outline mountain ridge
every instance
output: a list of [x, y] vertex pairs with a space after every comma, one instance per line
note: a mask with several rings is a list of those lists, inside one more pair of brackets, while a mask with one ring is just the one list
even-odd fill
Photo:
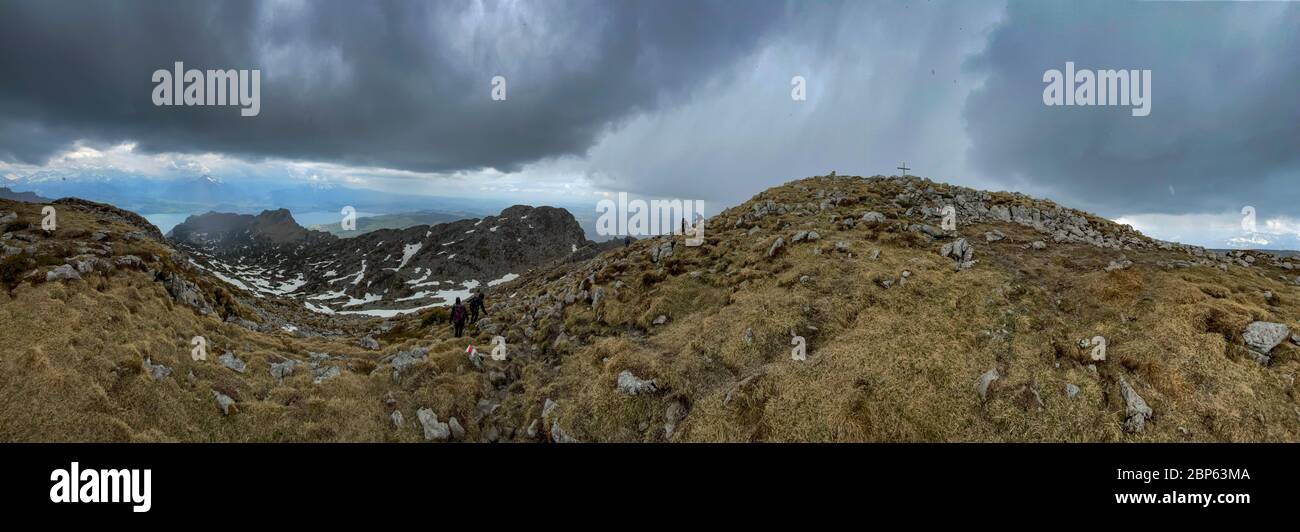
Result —
[[[300, 311], [302, 301], [269, 293], [257, 298], [208, 272], [201, 258], [127, 222], [127, 216], [71, 202], [54, 234], [39, 232], [39, 206], [0, 201], [0, 210], [17, 213], [5, 233], [5, 293], [0, 296], [0, 345], [22, 346], [0, 356], [0, 386], [22, 400], [0, 405], [0, 438], [26, 441], [943, 441], [1300, 441], [1299, 340], [1288, 333], [1300, 328], [1300, 261], [1254, 251], [1223, 253], [1151, 239], [1125, 226], [1043, 200], [1006, 192], [984, 192], [915, 178], [830, 176], [795, 179], [707, 219], [702, 245], [688, 246], [682, 236], [663, 236], [572, 251], [489, 289], [487, 314], [459, 339], [447, 330], [445, 305], [382, 318]], [[390, 240], [387, 254], [414, 241], [417, 232], [387, 231], [370, 241]], [[206, 337], [210, 360], [192, 360], [193, 336]], [[490, 358], [495, 337], [501, 337], [504, 361]]]

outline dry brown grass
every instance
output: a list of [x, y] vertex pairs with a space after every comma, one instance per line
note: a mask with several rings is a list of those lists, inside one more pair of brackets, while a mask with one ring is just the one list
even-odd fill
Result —
[[[475, 441], [494, 428], [502, 439], [520, 441], [548, 398], [559, 402], [554, 418], [571, 436], [590, 441], [1300, 441], [1300, 404], [1294, 382], [1300, 370], [1300, 349], [1284, 342], [1266, 368], [1243, 356], [1240, 333], [1251, 320], [1264, 319], [1300, 326], [1300, 289], [1280, 282], [1268, 267], [1161, 269], [1155, 261], [1178, 257], [1170, 251], [1126, 251], [1136, 266], [1112, 273], [1101, 270], [1121, 253], [1080, 245], [1051, 244], [1044, 251], [1025, 248], [1043, 235], [1010, 223], [961, 229], [976, 246], [976, 267], [959, 272], [927, 242], [893, 221], [901, 211], [882, 205], [899, 191], [854, 181], [813, 178], [770, 190], [757, 199], [813, 206], [807, 215], [768, 216], [756, 235], [725, 222], [748, 205], [724, 212], [701, 248], [678, 247], [662, 264], [651, 263], [646, 253], [655, 240], [608, 252], [596, 282], [609, 290], [596, 310], [581, 302], [567, 307], [561, 317], [539, 319], [530, 337], [511, 327], [512, 360], [475, 370], [464, 355], [466, 344], [488, 345], [484, 332], [453, 340], [432, 314], [398, 319], [379, 352], [361, 350], [353, 337], [307, 339], [251, 332], [172, 303], [162, 287], [142, 272], [126, 271], [69, 283], [24, 283], [0, 301], [0, 438], [5, 441], [422, 441], [415, 410], [432, 407], [442, 421], [455, 415]], [[585, 265], [544, 268], [512, 284], [519, 300], [497, 302], [491, 318], [509, 325], [520, 322], [520, 300], [540, 294]], [[316, 386], [306, 365], [281, 384], [269, 377], [269, 362], [290, 358], [306, 362], [309, 351], [342, 356], [343, 375]], [[858, 201], [832, 210], [842, 217], [880, 209], [892, 221], [844, 229], [817, 208], [809, 190], [839, 186]], [[1125, 434], [1119, 378], [1127, 379], [1156, 411], [1144, 434]], [[429, 356], [394, 380], [384, 356], [419, 345], [431, 348]], [[616, 376], [625, 370], [658, 383], [659, 393], [631, 397], [615, 390]], [[810, 228], [822, 234], [819, 241], [790, 244], [773, 260], [765, 256], [772, 239]], [[1105, 335], [1109, 358], [1092, 369], [1078, 339]], [[213, 361], [227, 348], [249, 363], [247, 374], [236, 374]], [[190, 361], [188, 338], [204, 334], [210, 341], [208, 362]], [[173, 377], [154, 382], [141, 368], [144, 356], [173, 368]], [[974, 390], [978, 376], [992, 367], [1002, 373], [983, 402]], [[236, 398], [238, 413], [222, 417], [211, 394], [214, 388]], [[791, 361], [791, 332], [807, 338], [808, 362]], [[688, 412], [669, 438], [663, 428], [673, 404]], [[479, 400], [500, 403], [491, 421], [477, 421]], [[987, 244], [981, 234], [996, 227], [1009, 237]], [[393, 429], [388, 416], [395, 409], [405, 414], [406, 426]], [[876, 280], [898, 280], [905, 269], [913, 275], [885, 290]], [[499, 370], [509, 383], [498, 388], [488, 381]], [[568, 346], [552, 345], [560, 330], [572, 341]], [[1082, 389], [1077, 398], [1066, 398], [1067, 382]], [[995, 193], [995, 201], [1020, 202], [1022, 198]], [[850, 254], [835, 251], [836, 241], [847, 242]], [[666, 325], [651, 324], [659, 314], [669, 317]]]

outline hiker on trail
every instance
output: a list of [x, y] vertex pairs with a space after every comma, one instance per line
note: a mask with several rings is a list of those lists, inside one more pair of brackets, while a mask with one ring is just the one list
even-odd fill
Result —
[[456, 298], [451, 310], [450, 317], [454, 327], [455, 337], [460, 337], [463, 335], [467, 314], [465, 307], [462, 303], [460, 298]]
[[479, 314], [481, 311], [485, 317], [487, 314], [485, 307], [485, 297], [481, 288], [469, 299], [470, 317], [470, 323], [476, 323], [479, 319]]
[[632, 236], [628, 235], [624, 237], [624, 243], [625, 247], [630, 246], [631, 241], [631, 237]]

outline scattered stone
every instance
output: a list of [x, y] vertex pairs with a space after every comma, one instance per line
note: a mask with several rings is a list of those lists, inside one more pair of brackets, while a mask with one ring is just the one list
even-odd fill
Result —
[[777, 253], [781, 250], [784, 245], [784, 240], [779, 236], [773, 243], [768, 250], [767, 254], [768, 258], [775, 257]]
[[551, 428], [551, 438], [554, 443], [580, 443], [577, 439], [572, 437], [562, 430], [557, 421], [552, 423]]
[[1243, 335], [1243, 340], [1249, 348], [1261, 354], [1267, 355], [1275, 347], [1287, 338], [1290, 334], [1289, 328], [1285, 324], [1260, 321], [1256, 321], [1248, 325]]
[[[753, 344], [754, 338], [753, 328], [746, 328], [742, 336], [742, 340], [744, 341], [747, 346]], [[1300, 343], [1299, 339], [1296, 343]]]
[[233, 352], [227, 351], [217, 359], [219, 363], [228, 368], [239, 373], [244, 373], [246, 370], [246, 363], [234, 356]]
[[390, 417], [395, 428], [401, 428], [404, 424], [404, 417], [400, 411], [393, 411]]
[[438, 421], [436, 414], [430, 409], [426, 408], [422, 408], [417, 411], [417, 417], [423, 428], [425, 439], [433, 441], [447, 441], [451, 435], [451, 431], [449, 425]]
[[313, 383], [318, 385], [327, 380], [331, 379], [340, 375], [341, 371], [339, 367], [335, 366], [329, 366], [321, 368], [316, 368], [314, 371], [314, 376]]
[[887, 220], [884, 214], [875, 211], [871, 211], [864, 214], [861, 219], [864, 222], [883, 222]]
[[939, 238], [945, 236], [945, 234], [942, 230], [926, 224], [912, 224], [909, 228], [910, 231], [922, 233], [933, 238]]
[[77, 270], [71, 266], [66, 264], [57, 267], [46, 273], [46, 281], [50, 282], [58, 280], [79, 280], [81, 277]]
[[0, 212], [0, 224], [8, 224], [13, 222], [17, 220], [17, 216], [16, 212], [10, 211]]
[[974, 265], [973, 254], [973, 247], [964, 238], [960, 238], [953, 242], [944, 244], [941, 249], [940, 254], [942, 256], [951, 258], [955, 261], [957, 270], [968, 269]]
[[463, 441], [466, 433], [465, 429], [461, 425], [455, 416], [449, 418], [447, 423], [453, 440], [459, 440]]
[[1068, 398], [1073, 398], [1078, 395], [1080, 391], [1079, 387], [1071, 383], [1067, 383], [1065, 386], [1065, 391]]
[[542, 419], [546, 421], [557, 406], [558, 408], [558, 403], [548, 398], [547, 398], [544, 403], [542, 411]]
[[986, 242], [993, 242], [1002, 240], [1006, 238], [1005, 234], [997, 230], [990, 230], [992, 231], [985, 232], [984, 235], [986, 239]]
[[652, 322], [653, 325], [663, 325], [668, 321], [668, 317], [665, 315], [658, 315]]
[[1126, 420], [1124, 424], [1125, 430], [1131, 433], [1139, 433], [1143, 432], [1146, 420], [1150, 418], [1153, 412], [1147, 404], [1128, 383], [1121, 375], [1120, 380], [1121, 392], [1126, 404]]
[[628, 395], [637, 395], [643, 393], [653, 393], [657, 391], [657, 387], [654, 379], [648, 380], [639, 379], [628, 370], [624, 370], [618, 375], [617, 382], [617, 390]]
[[871, 260], [878, 260], [878, 259], [880, 255], [880, 250], [878, 249], [873, 249], [868, 255]]
[[1032, 249], [1039, 250], [1046, 249], [1047, 245], [1044, 241], [1040, 240], [1036, 240], [1031, 243]]
[[426, 347], [418, 346], [408, 350], [401, 351], [392, 359], [391, 363], [394, 369], [394, 377], [396, 378], [401, 373], [418, 362], [426, 359], [428, 348]]
[[360, 340], [359, 343], [360, 346], [366, 349], [372, 350], [376, 350], [380, 349], [380, 345], [378, 341], [370, 335], [367, 335]]
[[212, 310], [203, 297], [201, 292], [197, 285], [184, 279], [180, 275], [172, 274], [165, 277], [163, 283], [164, 287], [173, 298], [177, 302], [190, 307], [196, 310], [203, 315], [209, 314]]
[[160, 364], [152, 364], [150, 358], [146, 356], [144, 359], [143, 364], [145, 369], [150, 375], [153, 380], [160, 380], [170, 375], [172, 371], [167, 366]]
[[686, 408], [681, 401], [673, 400], [667, 407], [665, 413], [665, 438], [670, 439], [675, 432], [677, 425], [686, 415]]
[[297, 361], [290, 359], [277, 363], [272, 363], [270, 366], [270, 375], [281, 383], [284, 379], [292, 374]]
[[981, 399], [986, 401], [988, 390], [992, 382], [1000, 378], [1000, 375], [996, 368], [987, 371], [980, 376], [977, 383], [977, 391]]
[[538, 436], [539, 432], [539, 419], [533, 418], [529, 424], [526, 430], [526, 434], [530, 439], [534, 439]]
[[1247, 355], [1255, 362], [1261, 366], [1267, 366], [1271, 361], [1271, 357], [1257, 352], [1253, 350], [1247, 349]]
[[224, 415], [229, 415], [230, 409], [235, 403], [230, 397], [218, 391], [213, 390], [214, 397], [219, 407]]
[[1110, 262], [1104, 269], [1104, 271], [1108, 272], [1126, 269], [1132, 266], [1132, 261], [1125, 258]]

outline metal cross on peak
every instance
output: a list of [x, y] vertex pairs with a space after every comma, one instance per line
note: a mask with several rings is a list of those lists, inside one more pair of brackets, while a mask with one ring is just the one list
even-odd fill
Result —
[[912, 169], [906, 166], [906, 163], [903, 163], [903, 165], [899, 167], [895, 168], [900, 170], [904, 171], [903, 172], [902, 176], [905, 177], [907, 176], [907, 171]]

